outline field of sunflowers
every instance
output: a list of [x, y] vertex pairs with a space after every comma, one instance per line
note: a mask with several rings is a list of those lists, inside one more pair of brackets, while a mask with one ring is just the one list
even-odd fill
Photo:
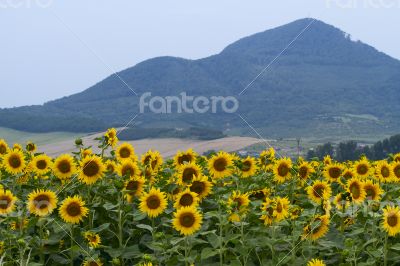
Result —
[[358, 161], [339, 163], [326, 156], [323, 161], [285, 158], [276, 153], [273, 148], [266, 149], [258, 158], [242, 157], [222, 151], [201, 157], [192, 150], [178, 152], [173, 159], [163, 159], [159, 152], [150, 150], [139, 157], [129, 143], [119, 143], [116, 130], [111, 129], [97, 141], [101, 152], [96, 154], [79, 139], [75, 140], [76, 152], [52, 158], [38, 152], [34, 143], [8, 145], [4, 140], [0, 140], [0, 265], [83, 265], [87, 266], [104, 265], [305, 265], [309, 266], [328, 265], [396, 265], [400, 260], [400, 210], [398, 206], [400, 191], [400, 153], [381, 161], [371, 161], [362, 156]]

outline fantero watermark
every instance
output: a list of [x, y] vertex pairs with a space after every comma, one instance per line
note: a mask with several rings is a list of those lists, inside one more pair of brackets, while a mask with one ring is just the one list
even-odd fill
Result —
[[400, 8], [400, 0], [325, 0], [326, 2], [326, 7], [329, 8], [336, 7], [344, 9], [359, 8], [376, 8], [374, 9], [383, 8]]
[[236, 112], [239, 106], [238, 100], [232, 96], [213, 96], [209, 97], [201, 96], [190, 96], [183, 92], [178, 95], [180, 96], [152, 96], [151, 92], [147, 92], [142, 94], [139, 101], [140, 113], [145, 113], [147, 110], [153, 113], [160, 114], [183, 113], [199, 113], [201, 114], [209, 112], [214, 113], [222, 112], [227, 113], [232, 113]]
[[41, 8], [48, 8], [53, 2], [53, 0], [0, 0], [0, 9], [13, 8], [15, 9], [20, 8], [32, 8], [36, 7]]

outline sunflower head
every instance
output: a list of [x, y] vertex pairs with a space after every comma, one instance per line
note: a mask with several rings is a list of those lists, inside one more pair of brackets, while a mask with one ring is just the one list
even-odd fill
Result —
[[329, 222], [329, 217], [325, 215], [315, 215], [311, 220], [304, 228], [303, 230], [303, 234], [302, 239], [308, 238], [312, 240], [316, 240], [322, 237], [327, 233], [329, 229], [329, 225], [330, 221]]
[[122, 161], [127, 160], [137, 161], [137, 156], [135, 155], [135, 151], [132, 145], [128, 143], [122, 143], [122, 144], [118, 146], [115, 152], [117, 159], [122, 162]]
[[382, 228], [390, 235], [388, 236], [393, 236], [397, 235], [400, 231], [400, 211], [399, 207], [396, 207], [388, 206], [384, 209], [383, 214]]
[[208, 168], [212, 176], [216, 179], [224, 178], [231, 175], [232, 173], [233, 160], [231, 155], [225, 152], [222, 151], [217, 154], [211, 157], [208, 161]]
[[44, 154], [43, 154], [33, 157], [33, 158], [29, 165], [35, 173], [42, 175], [46, 174], [52, 167], [52, 165], [51, 158]]
[[305, 160], [298, 165], [297, 174], [300, 180], [304, 182], [305, 181], [309, 178], [311, 174], [315, 172], [314, 168], [307, 162]]
[[61, 217], [65, 222], [73, 224], [77, 224], [81, 222], [87, 215], [89, 210], [85, 207], [85, 203], [80, 196], [74, 195], [76, 196], [66, 198], [62, 203], [59, 209], [59, 213]]
[[37, 150], [37, 148], [36, 144], [30, 141], [28, 143], [27, 141], [26, 147], [26, 151], [33, 153]]
[[172, 220], [173, 227], [183, 235], [191, 235], [193, 234], [201, 228], [202, 220], [202, 214], [197, 211], [194, 207], [182, 207], [175, 212], [174, 215], [173, 222]]
[[290, 203], [287, 197], [282, 198], [278, 196], [273, 201], [273, 216], [276, 220], [278, 222], [288, 217], [289, 215], [289, 205]]
[[102, 161], [100, 157], [96, 155], [91, 155], [93, 156], [88, 156], [84, 157], [80, 163], [81, 169], [79, 176], [79, 179], [84, 183], [88, 185], [92, 185], [93, 184], [98, 180], [103, 177], [104, 173], [106, 170], [106, 168]]
[[321, 204], [322, 200], [325, 199], [329, 199], [332, 193], [331, 186], [327, 183], [328, 182], [316, 180], [311, 186], [307, 187], [307, 193], [310, 199], [316, 203], [319, 204]]
[[52, 168], [54, 173], [58, 178], [62, 180], [69, 179], [76, 171], [76, 167], [74, 162], [74, 158], [70, 155], [66, 154], [60, 156], [54, 161], [53, 166]]
[[163, 159], [161, 155], [158, 151], [154, 151], [150, 150], [143, 154], [141, 160], [142, 164], [153, 171], [157, 171], [162, 165], [163, 163]]
[[46, 216], [52, 213], [53, 211], [57, 206], [57, 204], [58, 200], [56, 195], [53, 191], [49, 190], [37, 190], [33, 192], [31, 192], [28, 196], [28, 200], [27, 207], [30, 212], [36, 215], [41, 217]]
[[174, 157], [174, 164], [175, 166], [179, 166], [183, 165], [187, 163], [193, 163], [196, 161], [197, 155], [192, 149], [188, 149], [187, 151], [183, 152], [182, 151], [178, 151], [176, 155]]
[[188, 163], [178, 167], [177, 182], [180, 185], [186, 185], [190, 184], [193, 180], [193, 178], [197, 177], [201, 174], [201, 170], [199, 166], [194, 163]]
[[360, 204], [365, 200], [366, 194], [366, 193], [363, 186], [363, 182], [362, 182], [357, 178], [353, 178], [347, 181], [347, 190], [350, 194], [352, 198], [352, 201], [356, 203], [356, 204]]
[[11, 174], [18, 174], [22, 173], [26, 165], [23, 153], [19, 150], [8, 150], [8, 151], [3, 157], [3, 165], [5, 168], [5, 170]]
[[84, 233], [84, 237], [90, 247], [95, 248], [99, 247], [100, 243], [101, 243], [101, 239], [99, 234], [92, 232], [89, 231]]
[[366, 194], [366, 199], [369, 200], [379, 201], [381, 198], [382, 193], [383, 195], [383, 191], [377, 183], [374, 183], [370, 180], [368, 180], [363, 183], [363, 187]]
[[247, 193], [242, 193], [239, 191], [233, 191], [233, 192], [229, 198], [227, 203], [229, 210], [229, 212], [234, 213], [246, 213], [249, 203], [250, 203], [249, 196]]
[[6, 154], [9, 148], [6, 141], [4, 139], [0, 139], [0, 157], [5, 154]]
[[275, 151], [273, 147], [268, 148], [270, 149], [264, 151], [261, 153], [260, 154], [258, 161], [259, 164], [262, 169], [266, 169], [274, 162], [275, 158]]
[[256, 161], [253, 157], [249, 157], [249, 155], [247, 158], [240, 160], [239, 167], [241, 173], [241, 177], [246, 178], [254, 175], [258, 169], [258, 166], [256, 165]]
[[113, 148], [117, 145], [118, 142], [117, 131], [115, 128], [112, 128], [108, 129], [104, 136], [105, 138], [106, 143]]
[[355, 172], [358, 178], [366, 178], [373, 174], [373, 169], [370, 164], [368, 160], [364, 157], [357, 161], [353, 164], [354, 173]]
[[140, 201], [139, 208], [142, 212], [147, 214], [151, 218], [159, 216], [166, 208], [167, 206], [167, 201], [165, 193], [160, 191], [160, 189], [152, 188], [151, 188], [149, 192], [145, 193], [140, 197]]
[[103, 264], [100, 259], [95, 259], [97, 260], [91, 259], [87, 259], [89, 260], [85, 260], [82, 265], [83, 266], [103, 266]]
[[379, 161], [375, 167], [375, 178], [379, 180], [380, 182], [387, 183], [394, 181], [398, 181], [395, 179], [397, 179], [394, 173], [393, 168], [387, 161], [383, 160], [381, 161]]
[[317, 259], [311, 259], [307, 264], [307, 266], [326, 266], [326, 265], [323, 260]]
[[140, 175], [140, 171], [138, 165], [137, 167], [137, 163], [130, 160], [123, 160], [119, 166], [118, 164], [117, 171], [118, 175], [122, 177], [127, 177], [132, 178], [136, 177]]
[[177, 209], [184, 207], [196, 207], [199, 201], [199, 198], [197, 193], [190, 191], [190, 189], [188, 187], [187, 189], [179, 193], [176, 197], [175, 204], [174, 202], [174, 207]]
[[126, 193], [132, 197], [135, 196], [139, 196], [142, 194], [145, 182], [145, 179], [142, 177], [137, 176], [135, 177], [131, 177], [129, 180], [125, 181], [125, 189]]
[[11, 213], [14, 210], [17, 199], [9, 190], [0, 189], [0, 214], [7, 214]]
[[198, 196], [200, 200], [208, 196], [211, 192], [213, 184], [209, 181], [207, 177], [203, 175], [199, 175], [199, 176], [193, 178], [191, 185], [189, 187], [190, 191], [195, 192]]
[[274, 168], [273, 166], [274, 180], [278, 183], [282, 183], [289, 179], [290, 179], [291, 175], [292, 162], [290, 158], [282, 158], [275, 161], [275, 163]]

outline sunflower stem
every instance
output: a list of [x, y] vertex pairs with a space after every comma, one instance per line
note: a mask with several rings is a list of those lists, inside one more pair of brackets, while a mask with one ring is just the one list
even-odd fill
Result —
[[387, 266], [387, 248], [388, 236], [389, 235], [385, 234], [384, 247], [384, 266]]
[[73, 224], [71, 224], [70, 231], [70, 241], [71, 239], [70, 248], [70, 265], [72, 266], [74, 265], [73, 258], [74, 260], [73, 247], [74, 243], [73, 232]]
[[185, 265], [188, 266], [189, 264], [189, 236], [185, 236]]

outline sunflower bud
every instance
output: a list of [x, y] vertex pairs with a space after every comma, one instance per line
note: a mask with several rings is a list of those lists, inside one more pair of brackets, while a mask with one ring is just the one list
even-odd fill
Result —
[[77, 138], [75, 141], [75, 145], [80, 146], [84, 145], [83, 144], [83, 142], [81, 138]]
[[112, 263], [112, 265], [118, 266], [121, 265], [121, 262], [119, 258], [113, 258]]
[[371, 204], [371, 208], [373, 212], [378, 212], [380, 208], [380, 203], [378, 202], [374, 202]]

